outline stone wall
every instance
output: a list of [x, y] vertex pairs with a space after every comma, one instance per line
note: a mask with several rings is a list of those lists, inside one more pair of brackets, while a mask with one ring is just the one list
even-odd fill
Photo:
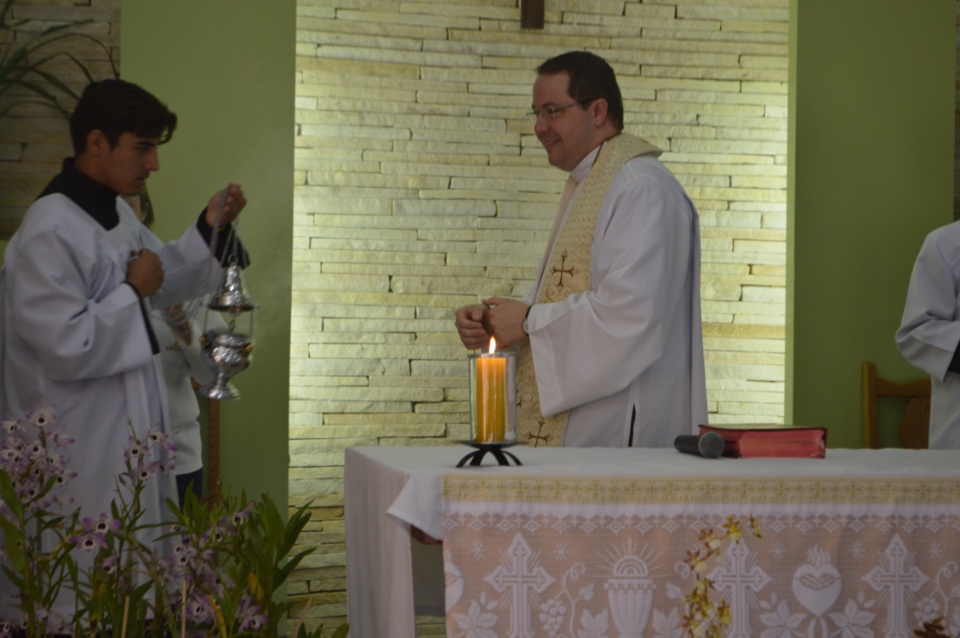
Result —
[[[63, 158], [72, 155], [66, 119], [50, 106], [25, 103], [0, 118], [0, 241], [12, 235], [26, 209], [60, 167]], [[4, 58], [23, 44], [34, 42], [40, 33], [51, 26], [80, 21], [89, 21], [69, 30], [95, 37], [107, 50], [86, 37], [70, 37], [38, 50], [37, 54], [48, 55], [67, 50], [85, 65], [96, 80], [114, 76], [109, 56], [119, 65], [120, 25], [120, 0], [91, 0], [79, 3], [68, 0], [16, 0], [7, 16], [7, 22], [16, 26], [11, 34], [4, 28], [0, 48]], [[79, 93], [87, 81], [81, 69], [60, 54], [43, 66]], [[71, 99], [63, 102], [68, 111], [72, 109]], [[0, 102], [0, 110], [8, 102]]]
[[313, 501], [315, 522], [304, 541], [320, 548], [294, 576], [291, 593], [313, 597], [312, 620], [343, 614], [342, 450], [348, 445], [436, 445], [468, 437], [466, 354], [453, 329], [453, 310], [487, 295], [523, 296], [530, 286], [566, 176], [549, 166], [526, 118], [536, 66], [546, 58], [569, 49], [589, 49], [605, 57], [617, 71], [626, 101], [626, 129], [664, 148], [663, 162], [680, 178], [701, 212], [703, 313], [710, 415], [712, 422], [780, 422], [784, 411], [784, 354], [788, 0], [547, 0], [544, 30], [520, 30], [518, 0], [299, 0], [293, 315], [291, 390], [290, 492], [293, 505]]

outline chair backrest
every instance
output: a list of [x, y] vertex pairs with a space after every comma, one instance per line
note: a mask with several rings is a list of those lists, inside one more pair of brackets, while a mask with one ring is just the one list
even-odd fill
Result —
[[875, 449], [879, 448], [878, 421], [878, 398], [896, 397], [908, 399], [907, 407], [899, 426], [899, 432], [902, 447], [910, 449], [927, 449], [929, 445], [929, 427], [931, 383], [929, 377], [903, 382], [895, 382], [878, 377], [875, 362], [863, 362], [862, 367], [862, 389], [864, 436], [865, 447]]

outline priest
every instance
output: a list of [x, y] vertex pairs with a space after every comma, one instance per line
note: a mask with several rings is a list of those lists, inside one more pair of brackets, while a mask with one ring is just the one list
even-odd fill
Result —
[[457, 310], [455, 322], [461, 340], [468, 349], [485, 348], [491, 336], [499, 346], [518, 348], [518, 437], [532, 445], [672, 447], [676, 435], [693, 433], [707, 418], [699, 291], [700, 267], [699, 221], [697, 211], [679, 182], [657, 158], [662, 151], [640, 138], [624, 133], [624, 108], [616, 77], [608, 62], [590, 52], [572, 51], [547, 60], [538, 68], [530, 116], [550, 164], [570, 173], [534, 284], [523, 301], [496, 297]]

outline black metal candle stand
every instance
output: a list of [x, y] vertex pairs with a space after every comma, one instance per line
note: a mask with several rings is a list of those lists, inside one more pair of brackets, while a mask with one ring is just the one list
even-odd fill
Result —
[[463, 457], [457, 465], [458, 468], [462, 467], [469, 462], [469, 466], [479, 466], [487, 453], [491, 453], [500, 466], [509, 466], [511, 459], [516, 466], [523, 465], [516, 456], [504, 449], [519, 444], [515, 442], [484, 443], [470, 440], [472, 441], [461, 441], [459, 442], [477, 449]]

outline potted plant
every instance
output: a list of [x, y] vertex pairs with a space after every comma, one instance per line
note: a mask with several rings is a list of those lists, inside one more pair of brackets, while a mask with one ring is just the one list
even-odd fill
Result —
[[[154, 449], [172, 446], [166, 436], [151, 431], [143, 441], [132, 435], [125, 456], [125, 469], [117, 478], [111, 511], [91, 518], [71, 509], [60, 494], [75, 474], [67, 468], [68, 448], [73, 441], [55, 421], [53, 409], [40, 407], [24, 419], [2, 421], [0, 456], [0, 564], [4, 576], [19, 592], [20, 620], [0, 619], [0, 636], [17, 634], [32, 638], [63, 634], [129, 636], [157, 635], [279, 638], [285, 634], [281, 625], [293, 605], [278, 593], [288, 576], [312, 549], [290, 555], [298, 537], [311, 518], [304, 505], [286, 520], [267, 494], [256, 500], [220, 496], [204, 503], [190, 493], [182, 510], [169, 500], [171, 518], [159, 526], [163, 542], [150, 547], [140, 540], [148, 527], [141, 522], [140, 496], [147, 482], [169, 469], [155, 462]], [[76, 594], [76, 612], [72, 618], [60, 618], [52, 611], [57, 597], [66, 587]], [[300, 622], [294, 630], [295, 638], [318, 638], [325, 635], [322, 625], [309, 633]], [[349, 626], [337, 627], [331, 638], [345, 638]], [[39, 531], [56, 542], [42, 544]]]
[[47, 27], [22, 41], [15, 38], [13, 33], [28, 23], [28, 19], [16, 20], [11, 17], [14, 0], [4, 0], [0, 12], [0, 99], [0, 118], [12, 109], [23, 104], [38, 104], [53, 108], [69, 120], [70, 111], [67, 102], [77, 100], [79, 95], [71, 86], [57, 75], [52, 68], [54, 61], [66, 59], [80, 71], [89, 83], [95, 80], [85, 63], [68, 50], [59, 45], [70, 39], [85, 39], [103, 50], [115, 77], [119, 77], [118, 70], [108, 47], [97, 38], [78, 29], [93, 20], [77, 20]]

